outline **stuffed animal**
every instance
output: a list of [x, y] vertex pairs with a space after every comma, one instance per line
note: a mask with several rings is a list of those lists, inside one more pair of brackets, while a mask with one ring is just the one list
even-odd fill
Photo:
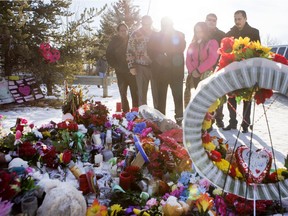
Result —
[[46, 193], [45, 197], [42, 204], [38, 209], [37, 216], [66, 216], [77, 215], [81, 216], [86, 215], [87, 207], [85, 199], [81, 192], [78, 190], [68, 182], [60, 182], [59, 180], [51, 179], [43, 179], [38, 184]]
[[178, 201], [176, 197], [172, 196], [169, 196], [167, 200], [165, 205], [163, 207], [163, 211], [165, 216], [179, 216], [183, 215], [188, 212], [190, 207], [189, 206], [188, 204], [182, 201]]

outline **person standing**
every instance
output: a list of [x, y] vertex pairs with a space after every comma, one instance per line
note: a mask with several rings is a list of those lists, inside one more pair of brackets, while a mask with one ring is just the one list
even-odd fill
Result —
[[152, 27], [152, 19], [149, 15], [144, 15], [141, 20], [141, 28], [133, 32], [129, 38], [127, 50], [127, 57], [128, 67], [132, 75], [136, 76], [136, 80], [138, 88], [138, 96], [139, 100], [138, 102], [139, 106], [147, 104], [147, 95], [149, 83], [150, 81], [151, 86], [153, 101], [154, 108], [158, 109], [157, 108], [157, 87], [152, 76], [151, 64], [152, 62], [148, 55], [147, 50], [147, 45], [153, 32]]
[[[237, 10], [234, 14], [234, 19], [235, 25], [231, 28], [229, 32], [226, 33], [226, 37], [232, 37], [237, 38], [242, 37], [242, 38], [246, 37], [250, 37], [250, 41], [257, 41], [261, 42], [260, 37], [259, 30], [250, 26], [247, 21], [247, 16], [245, 11], [243, 10]], [[237, 124], [238, 122], [236, 118], [237, 103], [235, 97], [229, 95], [227, 107], [228, 105], [228, 107], [230, 119], [229, 121], [229, 125], [222, 129], [227, 131], [228, 130], [235, 129], [237, 128]], [[246, 133], [248, 132], [248, 128], [250, 124], [251, 102], [252, 101], [243, 101], [244, 106], [243, 109], [243, 120], [241, 124], [242, 128], [242, 133]]]
[[209, 29], [205, 22], [198, 22], [194, 27], [194, 35], [191, 43], [188, 48], [186, 55], [186, 66], [188, 70], [188, 75], [186, 79], [186, 84], [184, 94], [184, 104], [186, 108], [191, 98], [191, 89], [194, 88], [196, 89], [200, 81], [208, 77], [213, 71], [219, 55], [217, 51], [219, 47], [218, 42], [214, 39], [210, 39]]
[[96, 63], [96, 75], [101, 76], [99, 77], [104, 78], [107, 72], [108, 68], [108, 66], [105, 56], [101, 56]]
[[[209, 29], [210, 39], [214, 39], [218, 42], [219, 48], [221, 44], [221, 40], [225, 37], [225, 32], [222, 31], [217, 28], [217, 18], [216, 14], [212, 13], [210, 13], [206, 15], [206, 19], [205, 21], [208, 26]], [[222, 128], [224, 127], [223, 116], [224, 118], [223, 111], [223, 105], [220, 105], [216, 110], [214, 116], [215, 121], [218, 128]], [[218, 59], [215, 65], [214, 64], [214, 69], [216, 68], [219, 57]]]
[[129, 72], [128, 65], [126, 59], [126, 55], [128, 40], [128, 26], [124, 23], [120, 23], [117, 27], [117, 35], [113, 37], [108, 45], [106, 52], [106, 58], [108, 63], [111, 67], [115, 68], [116, 77], [121, 99], [122, 107], [123, 112], [129, 112], [130, 110], [129, 103], [127, 97], [127, 91], [129, 86], [132, 100], [132, 107], [138, 107], [138, 94], [137, 85], [135, 77]]
[[163, 17], [161, 20], [161, 28], [160, 32], [156, 32], [152, 34], [150, 40], [148, 44], [148, 54], [152, 61], [152, 73], [157, 85], [158, 100], [158, 104], [157, 109], [165, 115], [166, 111], [166, 104], [168, 85], [170, 85], [171, 90], [174, 102], [175, 112], [175, 119], [177, 124], [180, 125], [182, 124], [183, 116], [183, 90], [184, 68], [184, 51], [186, 46], [185, 35], [181, 32], [174, 29], [172, 20], [168, 17]]

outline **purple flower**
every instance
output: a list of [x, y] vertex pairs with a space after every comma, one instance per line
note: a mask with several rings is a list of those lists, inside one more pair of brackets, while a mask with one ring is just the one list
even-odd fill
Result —
[[139, 122], [141, 123], [137, 123], [135, 124], [133, 132], [137, 134], [138, 133], [139, 134], [143, 133], [142, 132], [146, 127], [146, 123], [144, 122]]
[[10, 215], [11, 210], [13, 205], [13, 203], [10, 203], [12, 202], [5, 200], [3, 202], [1, 196], [0, 199], [0, 214], [1, 216], [4, 215], [2, 216], [6, 215]]
[[127, 120], [128, 121], [132, 121], [137, 117], [138, 113], [139, 112], [132, 111], [134, 112], [127, 112], [125, 116]]
[[182, 172], [180, 177], [178, 181], [178, 182], [183, 184], [184, 185], [188, 185], [190, 181], [191, 175], [191, 173], [186, 171], [184, 172]]
[[224, 216], [226, 216], [227, 208], [226, 204], [223, 198], [223, 197], [217, 195], [215, 198], [215, 205], [217, 213], [217, 215]]

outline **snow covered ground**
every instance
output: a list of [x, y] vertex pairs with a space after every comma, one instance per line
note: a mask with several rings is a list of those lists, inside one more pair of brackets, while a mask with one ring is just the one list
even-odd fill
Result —
[[[288, 147], [286, 135], [288, 138], [286, 122], [288, 115], [288, 97], [275, 93], [272, 98], [268, 99], [264, 105], [256, 105], [255, 108], [254, 127], [253, 134], [249, 133], [246, 134], [238, 133], [238, 130], [225, 131], [218, 129], [216, 125], [211, 133], [212, 135], [221, 136], [232, 146], [236, 143], [239, 145], [252, 143], [252, 148], [255, 149], [264, 147], [271, 150], [271, 142], [273, 146], [278, 165], [282, 165], [288, 152]], [[31, 123], [33, 122], [37, 127], [47, 123], [52, 120], [52, 121], [57, 122], [61, 121], [62, 115], [61, 109], [55, 109], [48, 107], [44, 108], [30, 107], [15, 104], [12, 109], [6, 110], [0, 109], [0, 114], [6, 116], [6, 118], [3, 123], [4, 128], [9, 128], [15, 125], [16, 119], [18, 117], [26, 118]], [[100, 101], [108, 107], [111, 113], [116, 112], [116, 103], [120, 101], [119, 91], [116, 83], [113, 83], [109, 88], [108, 93], [109, 97], [102, 98], [103, 89], [93, 85], [88, 87], [87, 97], [91, 98], [95, 101]], [[169, 89], [168, 93], [166, 113], [167, 118], [174, 120], [174, 106], [172, 94]], [[227, 106], [225, 103], [224, 108], [224, 122], [227, 126], [229, 119]], [[237, 108], [238, 122], [241, 122], [242, 112], [242, 103]], [[153, 106], [150, 88], [148, 94], [148, 106]], [[267, 124], [263, 109], [266, 110], [268, 125]], [[251, 119], [252, 121], [254, 108], [252, 105]], [[131, 98], [129, 92], [128, 94], [129, 98]], [[269, 129], [271, 135], [269, 137]]]

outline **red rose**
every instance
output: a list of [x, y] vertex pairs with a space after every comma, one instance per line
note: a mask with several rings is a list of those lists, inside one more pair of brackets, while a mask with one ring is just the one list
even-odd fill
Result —
[[57, 124], [57, 128], [60, 129], [67, 129], [67, 125], [66, 122], [61, 122]]
[[79, 124], [70, 122], [68, 126], [68, 130], [70, 131], [74, 131], [74, 132], [78, 131], [78, 125]]
[[23, 142], [19, 147], [19, 157], [20, 157], [26, 160], [30, 160], [37, 152], [37, 151], [34, 147], [30, 142]]
[[259, 89], [255, 94], [254, 99], [256, 100], [256, 104], [259, 105], [260, 103], [264, 103], [266, 99], [270, 98], [273, 94], [273, 91], [270, 89]]
[[226, 66], [231, 63], [235, 61], [235, 54], [233, 53], [223, 53], [220, 58], [219, 61], [218, 67], [218, 71]]
[[273, 61], [278, 62], [283, 64], [288, 65], [288, 60], [283, 56], [279, 54], [274, 53], [276, 54], [273, 56]]
[[134, 111], [137, 112], [139, 111], [139, 108], [137, 107], [132, 107], [131, 110], [132, 113]]
[[64, 150], [62, 158], [63, 163], [66, 164], [70, 163], [70, 162], [72, 158], [72, 152], [69, 150]]
[[221, 44], [218, 52], [221, 54], [225, 53], [229, 53], [232, 52], [233, 49], [234, 39], [233, 37], [225, 37], [221, 40]]
[[205, 143], [209, 143], [211, 140], [211, 136], [209, 134], [209, 132], [208, 134], [205, 130], [205, 132], [202, 136], [202, 142]]
[[209, 153], [211, 154], [209, 155], [212, 161], [220, 162], [222, 158], [222, 157], [221, 153], [215, 150], [213, 150]]

